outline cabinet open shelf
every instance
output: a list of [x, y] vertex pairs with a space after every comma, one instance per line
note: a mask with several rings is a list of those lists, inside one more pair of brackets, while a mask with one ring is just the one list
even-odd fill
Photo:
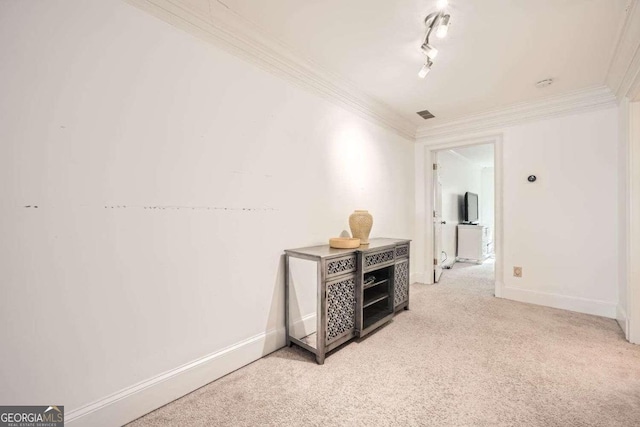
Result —
[[393, 314], [393, 289], [394, 265], [386, 265], [386, 266], [367, 272], [363, 274], [362, 299], [361, 311], [359, 315], [361, 316], [361, 326], [358, 332], [359, 336], [365, 336], [390, 318]]
[[375, 303], [364, 309], [363, 322], [363, 328], [365, 330], [379, 321], [391, 314], [386, 301], [379, 301]]
[[372, 287], [370, 291], [366, 292], [364, 298], [363, 308], [366, 308], [389, 297], [388, 287], [378, 287], [374, 288]]
[[364, 285], [363, 288], [364, 290], [371, 288], [384, 284], [388, 282], [388, 279], [386, 278], [382, 280], [381, 280], [368, 284]]

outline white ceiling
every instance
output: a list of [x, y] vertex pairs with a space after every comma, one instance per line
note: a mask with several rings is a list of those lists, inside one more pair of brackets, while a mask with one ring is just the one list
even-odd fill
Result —
[[489, 167], [494, 167], [494, 148], [493, 144], [484, 144], [480, 145], [470, 146], [449, 150], [463, 157], [472, 163], [482, 168]]
[[[417, 126], [436, 125], [440, 122], [509, 106], [603, 85], [630, 0], [450, 0], [451, 25], [448, 38], [442, 40], [433, 38], [432, 42], [440, 51], [431, 73], [423, 80], [416, 77], [424, 58], [419, 48], [424, 34], [423, 18], [435, 9], [436, 0], [334, 0], [312, 1], [286, 0], [210, 0], [211, 4], [223, 5], [302, 56], [352, 82], [357, 88], [387, 105]], [[553, 77], [555, 84], [540, 90], [534, 86], [536, 81]], [[414, 113], [429, 109], [437, 118], [426, 122]], [[206, 0], [181, 0], [187, 3], [206, 3]]]

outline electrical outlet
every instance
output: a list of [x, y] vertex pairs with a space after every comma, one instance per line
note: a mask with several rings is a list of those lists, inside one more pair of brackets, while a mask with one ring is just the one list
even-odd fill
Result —
[[513, 276], [516, 277], [521, 278], [522, 276], [522, 267], [516, 266], [514, 266], [513, 269]]

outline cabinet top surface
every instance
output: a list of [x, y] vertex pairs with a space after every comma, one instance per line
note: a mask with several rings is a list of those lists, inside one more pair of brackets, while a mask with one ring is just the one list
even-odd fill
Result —
[[369, 239], [369, 245], [362, 245], [358, 248], [348, 249], [338, 249], [332, 248], [328, 245], [322, 245], [285, 250], [286, 253], [290, 255], [301, 255], [309, 257], [326, 258], [360, 252], [368, 252], [387, 247], [410, 242], [409, 239], [377, 238]]

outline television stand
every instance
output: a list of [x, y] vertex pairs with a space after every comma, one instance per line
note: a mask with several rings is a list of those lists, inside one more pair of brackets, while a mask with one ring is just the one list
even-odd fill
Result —
[[488, 247], [490, 242], [488, 236], [488, 228], [481, 225], [466, 223], [468, 224], [459, 224], [457, 227], [457, 255], [456, 260], [461, 262], [468, 261], [472, 261], [481, 264], [489, 255]]

